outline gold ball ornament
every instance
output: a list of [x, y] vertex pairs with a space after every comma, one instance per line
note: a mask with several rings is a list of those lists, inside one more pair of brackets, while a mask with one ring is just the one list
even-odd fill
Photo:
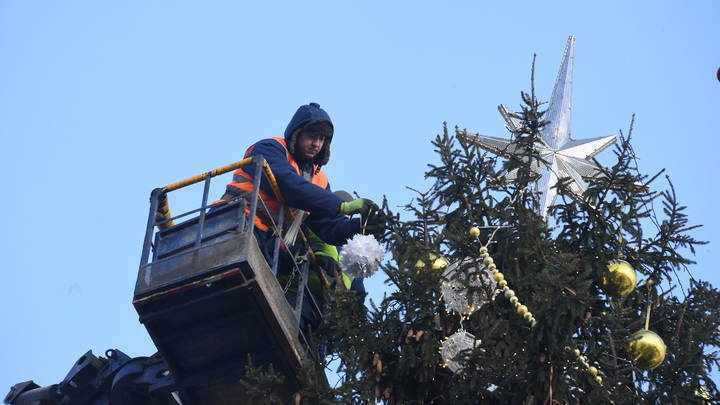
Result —
[[477, 227], [471, 227], [469, 231], [469, 234], [473, 237], [478, 237], [480, 234], [480, 229]]
[[601, 276], [599, 282], [600, 287], [606, 295], [617, 298], [621, 298], [629, 294], [635, 288], [636, 280], [636, 273], [632, 266], [627, 262], [623, 260], [614, 260], [609, 263], [606, 269]]
[[[443, 269], [447, 267], [449, 263], [448, 263], [447, 259], [442, 256], [438, 256], [434, 253], [430, 253], [429, 258], [431, 262], [431, 268], [434, 270], [438, 270]], [[416, 270], [426, 269], [425, 261], [422, 259], [418, 259], [415, 265]]]
[[643, 370], [649, 370], [654, 368], [661, 364], [665, 356], [665, 346], [664, 342], [660, 336], [653, 332], [648, 330], [641, 330], [631, 335], [630, 339], [626, 345], [628, 354], [628, 358], [636, 362], [636, 367]]
[[594, 377], [598, 375], [598, 369], [596, 368], [597, 367], [592, 366], [588, 367], [588, 372]]

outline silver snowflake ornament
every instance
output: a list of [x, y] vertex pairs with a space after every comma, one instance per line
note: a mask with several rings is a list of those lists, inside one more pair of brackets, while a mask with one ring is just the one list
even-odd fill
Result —
[[[545, 118], [550, 123], [542, 129], [541, 137], [533, 146], [542, 159], [531, 162], [531, 169], [539, 175], [535, 188], [538, 214], [546, 218], [550, 206], [554, 204], [558, 194], [556, 187], [560, 179], [569, 179], [564, 185], [572, 198], [581, 200], [590, 180], [601, 175], [600, 168], [592, 159], [599, 153], [616, 142], [616, 135], [577, 140], [571, 139], [572, 93], [575, 40], [571, 35], [568, 41]], [[517, 150], [514, 140], [480, 135], [472, 135], [464, 133], [460, 136], [484, 150], [506, 158], [524, 153]], [[513, 111], [504, 104], [497, 107], [514, 137], [518, 134], [522, 124]], [[516, 180], [517, 170], [506, 173], [502, 176], [507, 183]]]

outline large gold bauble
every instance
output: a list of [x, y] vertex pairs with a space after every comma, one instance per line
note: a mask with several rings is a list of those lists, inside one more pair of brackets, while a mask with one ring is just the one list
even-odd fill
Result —
[[643, 370], [649, 370], [654, 368], [661, 364], [665, 356], [665, 346], [664, 342], [660, 336], [653, 332], [648, 330], [641, 330], [631, 335], [630, 339], [626, 346], [628, 354], [628, 358], [636, 362], [636, 367]]
[[601, 276], [599, 282], [600, 287], [605, 294], [612, 297], [619, 298], [626, 296], [635, 288], [636, 280], [636, 272], [630, 264], [623, 260], [614, 260], [607, 264], [607, 268]]
[[[431, 262], [431, 268], [434, 270], [438, 270], [443, 269], [447, 267], [449, 263], [448, 263], [447, 259], [442, 256], [438, 257], [435, 253], [430, 253], [429, 258]], [[423, 259], [418, 259], [414, 267], [418, 270], [426, 268], [425, 263]]]

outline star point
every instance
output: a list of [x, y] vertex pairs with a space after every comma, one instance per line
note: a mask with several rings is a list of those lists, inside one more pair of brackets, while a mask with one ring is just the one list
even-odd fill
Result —
[[[572, 95], [575, 40], [571, 35], [568, 40], [545, 118], [549, 123], [541, 129], [541, 135], [534, 145], [535, 150], [541, 159], [531, 163], [532, 170], [540, 176], [536, 182], [537, 206], [537, 213], [546, 219], [550, 205], [554, 205], [558, 193], [556, 187], [561, 179], [567, 179], [566, 188], [574, 199], [581, 200], [590, 180], [601, 175], [601, 168], [592, 160], [596, 155], [616, 142], [616, 135], [577, 140], [571, 139]], [[471, 135], [464, 133], [460, 136], [486, 151], [505, 158], [518, 154], [513, 140], [481, 135]], [[522, 120], [508, 107], [502, 104], [497, 108], [505, 120], [511, 133], [516, 137], [522, 126]], [[505, 173], [504, 177], [509, 183], [515, 179], [516, 171]]]

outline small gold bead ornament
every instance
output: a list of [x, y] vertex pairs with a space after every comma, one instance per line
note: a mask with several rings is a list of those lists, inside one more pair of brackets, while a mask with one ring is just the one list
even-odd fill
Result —
[[[536, 325], [536, 319], [526, 306], [520, 303], [513, 290], [509, 288], [508, 283], [503, 273], [499, 271], [488, 251], [487, 245], [479, 247], [479, 252], [482, 258], [482, 262], [488, 270], [492, 272], [492, 278], [498, 287], [503, 290], [505, 296], [515, 308], [516, 312], [532, 325]], [[480, 235], [480, 230], [476, 227], [472, 227], [470, 231], [470, 235], [476, 238]]]

